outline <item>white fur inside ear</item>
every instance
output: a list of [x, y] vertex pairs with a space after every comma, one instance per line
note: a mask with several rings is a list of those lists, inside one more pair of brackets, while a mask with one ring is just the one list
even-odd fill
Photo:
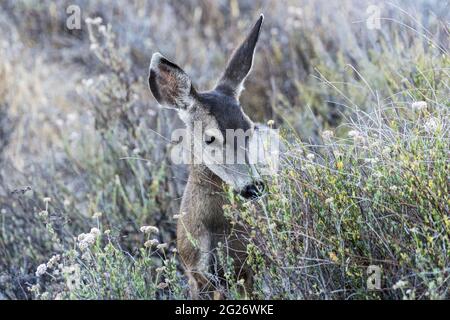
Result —
[[154, 72], [158, 72], [158, 66], [160, 62], [161, 59], [164, 58], [159, 52], [157, 52], [152, 55], [152, 56], [150, 64], [150, 69], [156, 71]]
[[158, 101], [160, 106], [164, 108], [181, 110], [190, 108], [194, 102], [191, 93], [191, 81], [188, 75], [179, 67], [168, 60], [158, 52], [157, 52], [152, 55], [149, 70], [149, 82], [150, 88], [155, 97]]

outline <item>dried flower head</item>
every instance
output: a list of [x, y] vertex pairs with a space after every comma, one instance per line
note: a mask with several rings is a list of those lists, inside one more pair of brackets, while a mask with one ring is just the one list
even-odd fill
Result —
[[101, 24], [103, 20], [102, 19], [101, 17], [96, 17], [94, 18], [86, 18], [85, 20], [86, 24], [99, 25]]
[[93, 215], [94, 220], [96, 218], [100, 218], [102, 215], [102, 213], [100, 212], [95, 212]]
[[37, 269], [35, 273], [37, 277], [39, 277], [45, 274], [47, 270], [47, 268], [46, 264], [42, 264], [38, 266]]
[[159, 289], [164, 289], [168, 287], [168, 283], [164, 282], [162, 282], [158, 284], [157, 287]]
[[157, 249], [162, 250], [166, 249], [168, 246], [168, 244], [166, 243], [162, 243], [157, 245]]
[[101, 233], [99, 229], [94, 227], [95, 228], [91, 228], [90, 234], [91, 234], [97, 237], [97, 235], [98, 237]]
[[412, 107], [413, 111], [419, 111], [417, 112], [423, 111], [427, 109], [427, 103], [424, 101], [417, 101], [413, 103], [412, 102]]
[[176, 214], [172, 217], [175, 219], [178, 219], [184, 217], [182, 216], [186, 215], [186, 212], [181, 212], [180, 214]]
[[60, 255], [57, 254], [57, 255], [52, 256], [51, 258], [47, 263], [47, 267], [50, 268], [51, 268], [58, 264], [58, 263], [60, 259]]
[[44, 218], [48, 217], [48, 212], [47, 210], [43, 210], [39, 212], [38, 215], [39, 217]]
[[326, 130], [322, 132], [322, 138], [325, 140], [330, 140], [334, 135], [333, 131], [329, 130]]
[[393, 285], [393, 289], [395, 290], [406, 287], [408, 284], [408, 282], [403, 280], [400, 280]]
[[144, 244], [145, 247], [150, 248], [158, 244], [160, 242], [156, 239], [153, 239], [146, 241]]
[[153, 226], [142, 226], [140, 229], [140, 231], [147, 234], [152, 232], [157, 233], [159, 233], [159, 229], [157, 227]]
[[165, 268], [167, 267], [164, 266], [156, 268], [156, 272], [159, 273], [161, 273], [165, 271], [167, 269]]
[[425, 122], [424, 127], [425, 131], [430, 134], [434, 132], [438, 129], [439, 125], [439, 119], [432, 117]]

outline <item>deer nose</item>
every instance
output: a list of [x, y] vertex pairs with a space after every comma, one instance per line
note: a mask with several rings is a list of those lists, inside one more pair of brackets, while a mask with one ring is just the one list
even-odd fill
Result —
[[255, 199], [262, 195], [263, 191], [264, 191], [265, 187], [264, 183], [261, 181], [256, 181], [255, 183], [245, 186], [241, 192], [240, 193], [244, 198], [251, 199]]

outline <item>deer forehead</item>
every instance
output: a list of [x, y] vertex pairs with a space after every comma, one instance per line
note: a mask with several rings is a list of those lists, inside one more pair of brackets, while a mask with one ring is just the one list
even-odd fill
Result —
[[[215, 128], [221, 131], [222, 135], [225, 136], [228, 129], [235, 130], [239, 129], [246, 131], [253, 128], [253, 123], [247, 115], [243, 111], [236, 100], [215, 91], [198, 94], [197, 101], [198, 103], [187, 113], [190, 113], [190, 121], [202, 121], [204, 128]], [[188, 117], [187, 115], [181, 115], [182, 119]]]

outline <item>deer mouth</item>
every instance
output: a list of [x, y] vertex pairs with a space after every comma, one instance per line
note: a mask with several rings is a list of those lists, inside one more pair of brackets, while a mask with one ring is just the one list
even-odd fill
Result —
[[263, 182], [258, 182], [245, 186], [239, 193], [241, 196], [247, 199], [256, 199], [262, 196], [263, 193], [265, 189], [265, 186]]

